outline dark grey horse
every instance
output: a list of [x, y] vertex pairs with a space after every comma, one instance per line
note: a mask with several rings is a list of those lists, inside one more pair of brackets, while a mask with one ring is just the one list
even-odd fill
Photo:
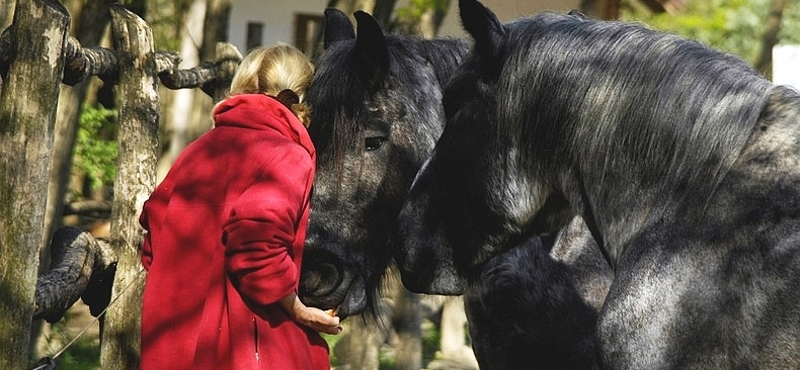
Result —
[[522, 244], [489, 260], [465, 293], [465, 302], [473, 348], [481, 370], [535, 369], [544, 370], [579, 370], [598, 369], [600, 364], [596, 330], [598, 313], [604, 301], [613, 277], [612, 272], [580, 217], [576, 217], [568, 226], [552, 236], [530, 238]]
[[534, 234], [559, 226], [565, 212], [581, 215], [617, 273], [600, 315], [598, 331], [606, 369], [800, 369], [800, 95], [796, 90], [771, 84], [739, 59], [684, 39], [623, 22], [600, 22], [572, 15], [546, 13], [502, 25], [486, 7], [474, 0], [459, 1], [463, 25], [475, 40], [473, 50], [450, 81], [443, 98], [448, 121], [433, 155], [415, 180], [399, 218], [397, 260], [406, 288], [420, 292], [456, 294], [463, 292], [466, 280], [490, 258]]
[[[323, 307], [337, 307], [340, 315], [350, 315], [371, 307], [391, 257], [388, 239], [395, 218], [417, 171], [430, 154], [443, 128], [444, 114], [441, 104], [441, 94], [445, 83], [469, 47], [461, 40], [425, 40], [384, 33], [367, 13], [356, 12], [358, 38], [344, 13], [329, 8], [326, 12], [325, 52], [317, 63], [317, 72], [307, 97], [314, 111], [310, 131], [318, 152], [317, 174], [308, 239], [305, 253], [300, 297], [308, 303]], [[543, 369], [589, 369], [595, 362], [595, 325], [597, 313], [610, 284], [611, 271], [579, 217], [572, 226], [555, 235], [528, 240], [512, 252], [498, 257], [476, 280], [466, 297], [473, 346], [482, 369], [538, 368]], [[543, 266], [542, 270], [523, 270], [516, 266], [533, 263]]]
[[387, 239], [402, 202], [418, 169], [430, 153], [442, 130], [444, 120], [441, 98], [444, 85], [469, 47], [464, 41], [449, 39], [429, 40], [384, 33], [373, 17], [363, 11], [356, 12], [358, 38], [346, 14], [330, 8], [326, 11], [325, 50], [316, 63], [315, 75], [305, 97], [312, 108], [312, 124], [309, 131], [317, 151], [317, 166], [311, 214], [303, 262], [300, 294], [304, 301], [319, 307], [336, 307], [342, 318], [377, 305], [376, 293], [392, 257]]

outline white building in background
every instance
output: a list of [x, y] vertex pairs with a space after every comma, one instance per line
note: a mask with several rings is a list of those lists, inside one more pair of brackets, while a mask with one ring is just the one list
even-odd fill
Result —
[[778, 45], [773, 48], [773, 74], [772, 79], [774, 83], [793, 86], [800, 90], [800, 68], [797, 67], [800, 65], [800, 45]]
[[[262, 45], [269, 45], [279, 42], [289, 43], [302, 48], [312, 39], [316, 29], [321, 23], [327, 0], [233, 0], [230, 15], [229, 41], [235, 45], [244, 53], [253, 46]], [[522, 16], [534, 14], [544, 10], [553, 10], [566, 11], [579, 8], [580, 0], [483, 0], [482, 3], [492, 10], [500, 20], [506, 22]], [[440, 31], [440, 36], [465, 37], [458, 16], [458, 1], [451, 0], [451, 5]], [[408, 1], [397, 1], [397, 7], [407, 6]]]

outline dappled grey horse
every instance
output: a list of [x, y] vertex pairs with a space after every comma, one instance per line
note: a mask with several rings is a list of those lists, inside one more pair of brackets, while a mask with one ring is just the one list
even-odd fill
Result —
[[464, 292], [468, 279], [489, 259], [533, 235], [557, 228], [574, 213], [582, 216], [616, 273], [600, 316], [598, 329], [604, 366], [609, 369], [800, 369], [800, 95], [795, 89], [771, 84], [738, 57], [720, 53], [695, 42], [628, 23], [590, 20], [577, 15], [545, 13], [503, 24], [477, 0], [460, 0], [460, 14], [465, 28], [474, 39], [473, 49], [449, 83], [443, 97], [447, 123], [433, 154], [414, 182], [398, 220], [396, 260], [406, 287], [417, 292], [456, 294]]

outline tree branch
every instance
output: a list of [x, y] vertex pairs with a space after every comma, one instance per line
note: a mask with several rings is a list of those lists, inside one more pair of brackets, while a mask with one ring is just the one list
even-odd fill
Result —
[[68, 203], [64, 207], [63, 215], [76, 215], [103, 218], [110, 217], [112, 204], [107, 201], [93, 201], [84, 201]]
[[[178, 53], [161, 51], [155, 53], [156, 71], [161, 82], [166, 87], [174, 90], [201, 87], [204, 92], [213, 98], [216, 85], [227, 86], [231, 81], [220, 81], [219, 77], [230, 77], [229, 69], [230, 64], [238, 65], [241, 60], [241, 54], [237, 53], [229, 53], [219, 56], [215, 62], [203, 62], [199, 66], [189, 69], [178, 69], [181, 59]], [[91, 76], [97, 76], [105, 82], [116, 84], [119, 78], [118, 61], [115, 52], [111, 49], [100, 47], [83, 47], [76, 38], [69, 36], [64, 51], [65, 63], [62, 83], [72, 86], [83, 81]], [[11, 57], [11, 26], [0, 35], [0, 73], [5, 70]]]
[[116, 269], [117, 259], [108, 242], [101, 239], [95, 239], [89, 232], [73, 227], [62, 227], [54, 233], [51, 243], [52, 262], [50, 271], [39, 277], [36, 285], [34, 319], [44, 319], [51, 323], [59, 321], [67, 310], [80, 298], [89, 306], [92, 314], [96, 316], [107, 306], [110, 300], [113, 277]]

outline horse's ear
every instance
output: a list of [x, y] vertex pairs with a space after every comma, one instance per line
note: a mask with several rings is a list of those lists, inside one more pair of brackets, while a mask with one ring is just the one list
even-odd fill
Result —
[[324, 12], [325, 18], [324, 47], [326, 49], [332, 44], [340, 41], [351, 40], [355, 38], [355, 34], [352, 23], [347, 15], [343, 12], [335, 8], [328, 8]]
[[463, 28], [474, 38], [476, 52], [485, 57], [495, 57], [498, 55], [506, 33], [506, 29], [493, 12], [476, 0], [459, 0], [460, 15]]
[[368, 75], [368, 82], [374, 87], [382, 81], [384, 77], [388, 72], [389, 66], [389, 55], [385, 37], [383, 31], [378, 23], [372, 16], [365, 12], [361, 11], [356, 11], [354, 15], [356, 19], [357, 27], [356, 48], [365, 63], [365, 71], [370, 71], [372, 75]]

